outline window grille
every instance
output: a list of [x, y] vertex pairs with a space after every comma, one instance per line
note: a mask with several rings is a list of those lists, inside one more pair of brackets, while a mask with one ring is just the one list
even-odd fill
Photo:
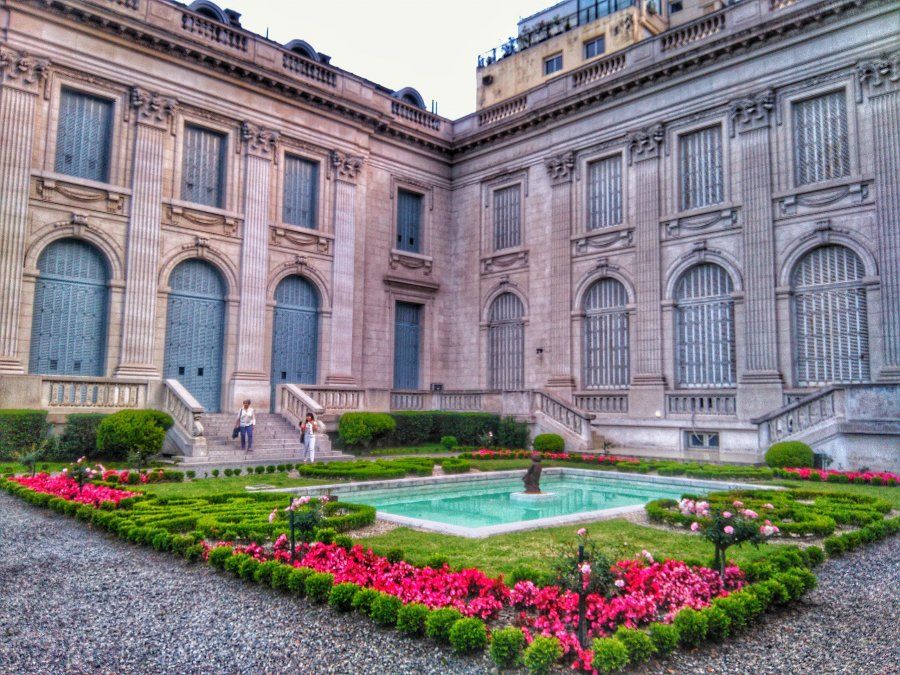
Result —
[[285, 161], [284, 188], [283, 219], [285, 223], [316, 229], [318, 177], [318, 164], [298, 157], [287, 156]]
[[685, 210], [721, 203], [724, 198], [724, 181], [723, 172], [721, 126], [716, 126], [697, 131], [680, 137], [681, 207]]
[[494, 213], [494, 249], [498, 250], [515, 247], [521, 245], [521, 205], [520, 198], [521, 190], [520, 185], [516, 185], [494, 191], [493, 195]]
[[511, 293], [500, 294], [492, 303], [489, 312], [489, 374], [489, 388], [498, 390], [516, 390], [524, 388], [524, 308], [518, 297]]
[[112, 102], [79, 92], [63, 89], [60, 102], [55, 165], [55, 171], [59, 173], [102, 182], [108, 182], [109, 161], [112, 128], [111, 124], [113, 106]]
[[798, 386], [815, 386], [837, 383], [867, 382], [870, 378], [866, 292], [862, 283], [865, 273], [863, 262], [852, 250], [841, 246], [831, 245], [813, 249], [800, 260], [792, 276], [797, 381]]
[[621, 282], [607, 278], [596, 281], [587, 291], [584, 304], [585, 314], [583, 342], [583, 385], [584, 389], [625, 388], [629, 385], [629, 345], [627, 305], [627, 293]]
[[396, 248], [401, 250], [419, 253], [421, 246], [421, 228], [422, 206], [423, 199], [422, 195], [400, 189], [397, 196], [397, 243]]
[[798, 186], [839, 178], [850, 174], [850, 161], [848, 123], [845, 94], [842, 90], [796, 103], [793, 107], [794, 140], [795, 154], [795, 181]]
[[198, 127], [186, 125], [184, 131], [184, 153], [182, 187], [182, 197], [184, 201], [220, 208], [224, 208], [224, 199], [225, 135]]
[[711, 263], [704, 263], [691, 268], [683, 274], [676, 287], [676, 368], [678, 384], [683, 387], [730, 387], [735, 385], [735, 355], [733, 301], [731, 296], [733, 289], [732, 280], [724, 268]]
[[591, 163], [588, 169], [588, 215], [587, 230], [593, 230], [614, 226], [622, 223], [622, 162], [619, 155]]

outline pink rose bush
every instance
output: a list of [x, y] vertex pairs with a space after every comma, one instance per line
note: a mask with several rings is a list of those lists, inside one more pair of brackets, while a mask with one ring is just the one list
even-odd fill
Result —
[[823, 470], [806, 468], [787, 468], [783, 471], [800, 480], [834, 481], [838, 476], [844, 482], [873, 484], [889, 486], [896, 486], [900, 481], [900, 474], [889, 472], [876, 472], [866, 471], [862, 472], [852, 471]]
[[111, 502], [118, 505], [121, 500], [136, 496], [137, 493], [86, 483], [82, 487], [64, 471], [54, 476], [44, 473], [40, 473], [33, 477], [25, 476], [17, 476], [9, 479], [31, 490], [52, 495], [67, 500], [99, 507], [102, 502]]

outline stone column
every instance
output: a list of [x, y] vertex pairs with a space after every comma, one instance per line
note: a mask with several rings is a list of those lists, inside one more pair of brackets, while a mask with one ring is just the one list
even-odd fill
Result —
[[31, 169], [36, 98], [49, 72], [49, 62], [20, 53], [4, 49], [0, 53], [0, 153], [0, 289], [0, 374], [23, 374], [25, 370], [19, 352], [19, 321], [25, 244], [28, 221], [28, 200]]
[[771, 89], [730, 103], [729, 114], [732, 136], [737, 136], [742, 179], [740, 191], [743, 214], [742, 221], [742, 245], [744, 260], [745, 312], [743, 338], [744, 365], [738, 397], [739, 416], [743, 418], [757, 416], [780, 406], [782, 393], [781, 378], [778, 366], [778, 327], [776, 315], [774, 226], [772, 219], [772, 180], [770, 146], [770, 118], [775, 100]]
[[130, 101], [136, 120], [130, 217], [128, 228], [126, 259], [126, 279], [120, 357], [116, 375], [120, 377], [133, 377], [160, 378], [159, 364], [154, 363], [154, 350], [158, 288], [157, 283], [160, 249], [160, 235], [165, 139], [177, 106], [177, 101], [134, 87], [131, 92]]
[[355, 222], [356, 182], [363, 163], [363, 158], [334, 151], [331, 155], [331, 168], [335, 184], [334, 227], [333, 291], [330, 360], [326, 384], [354, 386], [358, 383], [353, 373], [355, 268]]
[[631, 354], [632, 371], [629, 414], [636, 417], [653, 417], [657, 411], [664, 412], [665, 381], [663, 373], [662, 354], [663, 350], [661, 310], [662, 296], [661, 279], [660, 220], [660, 152], [665, 136], [662, 123], [632, 133], [628, 138], [629, 162], [634, 168], [635, 222], [634, 236], [635, 246], [635, 280], [637, 305], [634, 324], [631, 334], [633, 338]]
[[545, 162], [551, 185], [551, 213], [548, 237], [546, 241], [549, 251], [549, 272], [550, 322], [548, 340], [550, 373], [546, 387], [570, 401], [575, 382], [572, 373], [571, 350], [571, 317], [570, 312], [571, 282], [571, 257], [570, 253], [572, 228], [572, 182], [576, 157], [571, 151], [547, 158]]
[[877, 250], [881, 290], [883, 353], [883, 365], [877, 376], [880, 381], [900, 382], [900, 185], [897, 180], [900, 173], [900, 85], [900, 53], [859, 64], [857, 74], [860, 97], [867, 96], [872, 116], [875, 186]]
[[266, 290], [268, 274], [268, 239], [272, 165], [279, 133], [245, 121], [240, 132], [244, 148], [245, 175], [244, 186], [244, 216], [240, 268], [240, 304], [238, 313], [235, 369], [231, 382], [231, 407], [235, 410], [243, 399], [250, 398], [258, 409], [266, 409], [270, 396], [269, 378], [264, 368], [266, 350], [272, 341], [265, 331], [266, 307]]

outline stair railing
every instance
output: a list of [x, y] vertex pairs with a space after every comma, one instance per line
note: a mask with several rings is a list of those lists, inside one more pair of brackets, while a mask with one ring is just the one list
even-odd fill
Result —
[[751, 419], [751, 423], [757, 425], [759, 449], [768, 448], [771, 444], [791, 437], [826, 421], [843, 415], [845, 392], [843, 387], [831, 386], [806, 396], [795, 402], [777, 409], [765, 415]]
[[294, 384], [282, 384], [278, 386], [276, 402], [276, 411], [296, 428], [305, 419], [307, 414], [311, 412], [317, 417], [325, 414], [325, 408], [298, 386]]

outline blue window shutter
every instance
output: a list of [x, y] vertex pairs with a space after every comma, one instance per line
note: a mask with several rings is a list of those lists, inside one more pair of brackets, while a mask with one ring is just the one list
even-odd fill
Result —
[[422, 195], [398, 189], [397, 200], [397, 236], [396, 249], [412, 252], [420, 252], [421, 246], [421, 223], [423, 199]]
[[279, 283], [275, 293], [276, 305], [274, 315], [271, 376], [272, 394], [274, 404], [276, 387], [283, 383], [315, 384], [317, 378], [319, 297], [316, 288], [306, 279], [297, 275], [287, 277]]
[[298, 157], [287, 156], [285, 162], [284, 183], [283, 222], [313, 229], [316, 225], [318, 178], [318, 164]]
[[394, 366], [394, 389], [414, 390], [419, 388], [420, 338], [421, 305], [397, 301], [395, 313]]
[[113, 102], [104, 99], [63, 88], [60, 101], [55, 164], [55, 172], [102, 182], [108, 182], [109, 160], [111, 141]]
[[190, 202], [220, 208], [224, 208], [225, 158], [226, 140], [223, 134], [187, 124], [184, 129], [184, 154], [182, 178], [182, 200]]

